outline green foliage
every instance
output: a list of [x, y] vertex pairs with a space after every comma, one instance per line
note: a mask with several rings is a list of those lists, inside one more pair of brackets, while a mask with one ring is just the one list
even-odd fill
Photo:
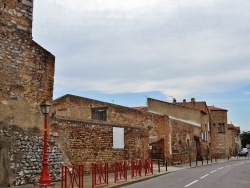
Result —
[[246, 131], [248, 132], [242, 132], [240, 136], [241, 136], [241, 138], [242, 148], [246, 148], [246, 145], [249, 144], [250, 144], [250, 131]]

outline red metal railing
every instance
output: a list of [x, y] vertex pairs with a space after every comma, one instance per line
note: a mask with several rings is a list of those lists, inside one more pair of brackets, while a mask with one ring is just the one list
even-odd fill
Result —
[[151, 174], [149, 173], [153, 174], [153, 160], [149, 158], [147, 159], [145, 159], [144, 165], [145, 173], [145, 177], [147, 174]]
[[83, 188], [84, 186], [84, 165], [82, 164], [75, 164], [73, 165], [63, 165], [62, 168], [62, 173], [61, 188]]
[[116, 183], [118, 181], [123, 180], [127, 180], [127, 173], [128, 165], [126, 161], [122, 161], [120, 162], [115, 162], [114, 165], [114, 182]]
[[134, 179], [132, 178], [136, 177], [140, 176], [141, 178], [141, 160], [134, 160], [132, 161], [131, 162], [131, 178]]
[[92, 188], [93, 188], [97, 185], [105, 184], [108, 185], [108, 163], [92, 163]]

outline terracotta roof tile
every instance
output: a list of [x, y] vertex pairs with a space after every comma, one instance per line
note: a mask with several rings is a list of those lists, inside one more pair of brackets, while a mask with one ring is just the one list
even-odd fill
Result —
[[228, 111], [228, 110], [220, 108], [213, 106], [208, 106], [208, 109], [211, 111]]

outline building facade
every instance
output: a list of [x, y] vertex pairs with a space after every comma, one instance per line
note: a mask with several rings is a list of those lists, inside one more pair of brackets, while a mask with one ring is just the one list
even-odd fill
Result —
[[172, 164], [179, 163], [184, 163], [190, 160], [195, 161], [196, 159], [201, 160], [207, 158], [210, 154], [208, 149], [202, 144], [202, 140], [201, 127], [204, 126], [204, 116], [206, 115], [203, 111], [192, 108], [179, 105], [175, 103], [169, 103], [164, 101], [160, 101], [155, 99], [148, 98], [147, 101], [148, 107], [148, 111], [152, 113], [156, 113], [169, 116], [169, 129], [170, 129], [168, 137], [169, 148], [169, 152], [171, 157]]
[[228, 135], [228, 131], [227, 114], [227, 110], [225, 109], [220, 108], [212, 106], [208, 106], [208, 108], [210, 112], [210, 116], [211, 132], [211, 138], [212, 142], [211, 144], [212, 154], [218, 158], [224, 158], [228, 156], [229, 154]]
[[[41, 168], [41, 157], [42, 139], [40, 130], [43, 126], [43, 116], [39, 106], [44, 98], [52, 102], [54, 79], [54, 73], [55, 57], [49, 52], [32, 40], [33, 0], [0, 0], [0, 92], [0, 170], [0, 187], [12, 184], [17, 185], [21, 185], [35, 182]], [[51, 177], [55, 180], [60, 172], [60, 168], [59, 164], [60, 158], [60, 153], [49, 150], [51, 160], [58, 164], [54, 169]], [[51, 146], [56, 147], [56, 145], [51, 144]]]
[[[162, 115], [144, 112], [131, 108], [82, 97], [71, 95], [66, 95], [53, 101], [53, 115], [56, 119], [61, 118], [60, 123], [58, 121], [54, 121], [52, 127], [55, 132], [63, 124], [67, 127], [71, 127], [71, 131], [76, 132], [73, 134], [81, 134], [78, 136], [73, 136], [78, 138], [83, 137], [85, 138], [77, 141], [79, 147], [72, 146], [72, 135], [69, 135], [68, 131], [60, 131], [59, 138], [63, 138], [69, 141], [68, 145], [66, 144], [60, 144], [66, 146], [65, 151], [72, 151], [72, 156], [68, 156], [70, 161], [74, 162], [77, 161], [86, 161], [91, 162], [101, 159], [105, 161], [124, 160], [144, 159], [148, 157], [149, 141], [153, 142], [164, 137], [164, 135], [168, 135], [168, 117]], [[124, 133], [119, 137], [125, 139], [120, 141], [125, 145], [118, 150], [113, 147], [113, 141], [117, 134], [112, 130], [118, 128], [122, 128]], [[72, 123], [68, 123], [75, 119], [80, 128], [76, 128]], [[95, 137], [96, 147], [89, 146], [86, 143], [92, 144]], [[74, 157], [79, 152], [83, 154], [79, 159]], [[93, 157], [91, 153], [97, 153], [96, 157]], [[167, 144], [165, 150], [168, 151]], [[115, 154], [119, 151], [119, 155]], [[104, 156], [103, 152], [107, 153]], [[95, 151], [100, 150], [99, 153]], [[90, 136], [93, 134], [96, 136]], [[65, 136], [64, 132], [67, 133]]]

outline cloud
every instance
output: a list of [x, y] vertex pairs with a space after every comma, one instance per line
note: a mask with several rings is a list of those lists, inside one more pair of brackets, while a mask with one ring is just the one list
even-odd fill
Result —
[[109, 0], [95, 0], [89, 1], [77, 0], [73, 2], [69, 0], [46, 0], [35, 2], [34, 16], [34, 38], [47, 49], [56, 55], [55, 91], [60, 90], [81, 90], [85, 91], [89, 90], [107, 93], [127, 93], [157, 91], [170, 95], [182, 97], [186, 95], [192, 95], [196, 93], [214, 93], [224, 91], [228, 91], [250, 82], [249, 73], [250, 68], [249, 59], [249, 47], [250, 15], [249, 11], [250, 3], [246, 1], [218, 0], [201, 1], [187, 0], [148, 1], [142, 0], [133, 1]]

